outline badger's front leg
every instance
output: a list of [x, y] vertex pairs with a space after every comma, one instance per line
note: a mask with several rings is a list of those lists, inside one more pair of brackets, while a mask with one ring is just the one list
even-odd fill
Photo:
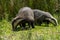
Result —
[[21, 26], [22, 29], [25, 29], [26, 27], [26, 23], [22, 23]]
[[50, 20], [49, 22], [49, 20], [45, 20], [43, 21], [46, 25], [45, 26], [49, 27]]
[[34, 26], [34, 22], [30, 22], [30, 25], [33, 27], [31, 28], [36, 28]]

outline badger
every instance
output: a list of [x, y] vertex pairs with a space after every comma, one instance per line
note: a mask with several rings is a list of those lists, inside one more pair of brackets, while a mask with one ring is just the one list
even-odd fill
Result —
[[[29, 7], [25, 7], [21, 8], [18, 12], [18, 13], [14, 19], [12, 19], [12, 28], [14, 32], [16, 28], [16, 27], [21, 24], [23, 24], [26, 22], [32, 26], [33, 29], [34, 27], [34, 17], [33, 10]], [[26, 25], [22, 25], [24, 26]]]
[[42, 11], [38, 9], [33, 9], [34, 14], [34, 18], [37, 23], [41, 25], [43, 22], [46, 22], [48, 25], [50, 22], [55, 26], [59, 25], [58, 24], [57, 19], [52, 16], [49, 12]]
[[[47, 25], [50, 23], [51, 23], [55, 26], [59, 25], [58, 24], [57, 19], [52, 16], [49, 12], [47, 12], [37, 9], [33, 9], [34, 17], [36, 24], [38, 23], [41, 27], [41, 25], [44, 21]], [[25, 24], [25, 23], [24, 22], [24, 24]], [[23, 25], [23, 24], [22, 23], [22, 25]]]

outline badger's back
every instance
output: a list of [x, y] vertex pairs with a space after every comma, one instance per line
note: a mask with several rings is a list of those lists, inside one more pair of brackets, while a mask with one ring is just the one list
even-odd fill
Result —
[[34, 14], [35, 19], [36, 18], [44, 16], [47, 17], [52, 17], [52, 15], [48, 12], [43, 11], [36, 9], [33, 10]]
[[34, 20], [34, 15], [32, 9], [28, 7], [24, 7], [20, 9], [17, 16], [19, 16], [21, 18], [30, 20]]

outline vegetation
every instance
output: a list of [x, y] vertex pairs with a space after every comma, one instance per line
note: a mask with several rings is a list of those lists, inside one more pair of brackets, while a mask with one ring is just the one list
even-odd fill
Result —
[[[5, 21], [7, 20], [2, 20], [4, 21], [0, 22], [0, 40], [60, 40], [60, 26], [58, 26], [54, 27], [54, 26], [50, 24], [49, 27], [45, 27], [43, 23], [42, 26], [35, 26], [35, 28], [33, 29], [22, 30], [16, 31], [12, 31], [11, 24], [12, 23]], [[3, 24], [3, 25], [2, 26], [2, 24]]]
[[49, 27], [45, 27], [45, 24], [42, 24], [42, 26], [37, 26], [36, 24], [34, 29], [20, 30], [19, 28], [19, 31], [12, 31], [11, 21], [15, 16], [18, 12], [19, 9], [26, 6], [31, 7], [33, 9], [40, 9], [41, 10], [50, 12], [58, 21], [59, 25], [60, 23], [60, 0], [0, 0], [0, 40], [60, 40], [60, 25], [56, 26], [56, 27], [51, 24], [49, 24]]
[[38, 9], [50, 12], [51, 14], [55, 14], [56, 10], [59, 10], [60, 8], [59, 9], [60, 4], [59, 0], [0, 0], [0, 19], [5, 19], [9, 21], [10, 20], [15, 17], [15, 16], [18, 12], [19, 9], [26, 6], [31, 7], [33, 9]]

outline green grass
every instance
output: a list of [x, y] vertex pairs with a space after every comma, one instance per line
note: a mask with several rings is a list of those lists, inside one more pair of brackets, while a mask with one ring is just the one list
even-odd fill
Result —
[[2, 20], [0, 23], [0, 40], [60, 40], [60, 25], [59, 25], [55, 27], [51, 25], [48, 26], [50, 27], [45, 27], [44, 25], [40, 26], [35, 26], [35, 28], [33, 29], [24, 30], [16, 31], [12, 31], [12, 29], [11, 22], [7, 22], [6, 20]]

